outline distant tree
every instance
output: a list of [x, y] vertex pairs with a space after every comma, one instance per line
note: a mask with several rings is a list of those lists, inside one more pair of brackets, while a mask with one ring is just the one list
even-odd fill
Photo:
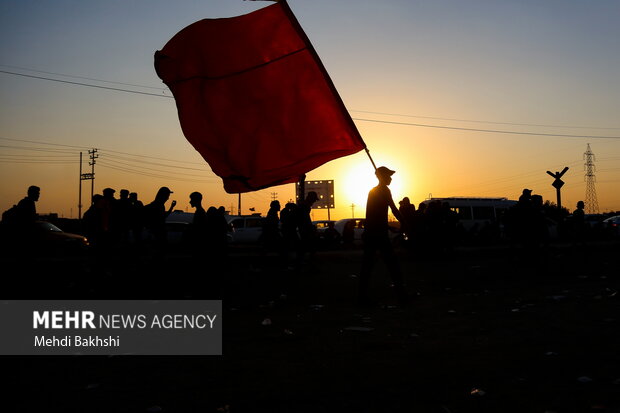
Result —
[[543, 210], [546, 216], [552, 219], [557, 222], [560, 222], [570, 215], [570, 211], [564, 207], [558, 208], [557, 204], [548, 200], [543, 203]]

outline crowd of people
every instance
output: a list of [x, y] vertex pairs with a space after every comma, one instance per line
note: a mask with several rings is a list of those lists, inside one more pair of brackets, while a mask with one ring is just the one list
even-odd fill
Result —
[[[122, 189], [119, 198], [115, 197], [115, 189], [106, 187], [101, 194], [94, 195], [92, 203], [82, 218], [82, 231], [95, 249], [105, 252], [112, 248], [135, 246], [147, 246], [156, 254], [163, 254], [167, 246], [167, 230], [166, 221], [178, 202], [174, 200], [166, 207], [172, 193], [169, 187], [160, 187], [153, 201], [146, 205], [138, 199], [137, 193]], [[205, 210], [202, 204], [203, 198], [201, 192], [194, 192], [189, 195], [189, 204], [194, 210], [193, 222], [188, 227], [186, 235], [187, 244], [192, 253], [197, 256], [210, 256], [218, 257], [226, 254], [228, 225], [225, 216], [225, 208], [212, 206]]]
[[[415, 250], [426, 250], [450, 252], [456, 244], [464, 244], [508, 242], [517, 245], [532, 245], [548, 243], [554, 238], [570, 241], [582, 242], [589, 238], [595, 238], [596, 227], [590, 227], [585, 220], [585, 201], [578, 201], [575, 208], [572, 212], [565, 208], [560, 208], [548, 201], [544, 201], [541, 195], [533, 194], [531, 189], [525, 188], [521, 193], [516, 203], [510, 208], [495, 210], [495, 216], [487, 219], [483, 222], [471, 221], [469, 226], [465, 225], [458, 212], [446, 201], [434, 200], [421, 202], [417, 209], [406, 196], [399, 202], [400, 226], [404, 244]], [[599, 228], [601, 233], [604, 228]]]
[[262, 234], [260, 238], [264, 251], [277, 253], [282, 257], [282, 261], [285, 265], [299, 268], [305, 258], [313, 258], [317, 245], [317, 233], [311, 218], [312, 205], [318, 200], [317, 192], [311, 191], [299, 203], [287, 202], [283, 208], [278, 200], [271, 201], [269, 210], [263, 222]]
[[[407, 196], [399, 201], [399, 206], [392, 209], [392, 214], [400, 223], [396, 227], [382, 222], [387, 231], [398, 232], [389, 237], [418, 255], [432, 257], [450, 253], [457, 244], [465, 242], [474, 236], [496, 241], [501, 238], [527, 247], [543, 245], [550, 240], [549, 223], [556, 223], [561, 234], [575, 241], [585, 241], [589, 228], [585, 222], [585, 203], [580, 200], [572, 214], [567, 210], [558, 208], [530, 190], [524, 189], [515, 205], [481, 227], [465, 228], [455, 209], [446, 201], [434, 200], [419, 202], [417, 209]], [[172, 191], [167, 187], [161, 187], [152, 202], [145, 205], [138, 198], [138, 194], [122, 188], [117, 199], [114, 188], [105, 188], [101, 193], [93, 196], [91, 205], [83, 215], [79, 232], [86, 236], [93, 247], [104, 250], [115, 247], [125, 247], [133, 245], [150, 245], [156, 252], [166, 249], [166, 219], [175, 208], [176, 200], [168, 203]], [[309, 192], [301, 202], [287, 202], [282, 209], [279, 200], [272, 201], [264, 219], [260, 242], [265, 252], [276, 252], [283, 256], [293, 256], [294, 265], [299, 265], [304, 258], [311, 257], [319, 247], [334, 249], [352, 245], [355, 225], [359, 225], [365, 233], [374, 232], [373, 207], [369, 204], [365, 219], [349, 220], [340, 233], [334, 228], [334, 222], [329, 222], [319, 234], [311, 219], [311, 208], [318, 199], [316, 192]], [[194, 210], [194, 218], [185, 235], [186, 243], [194, 253], [220, 256], [226, 253], [229, 229], [224, 207], [202, 207], [203, 197], [199, 191], [189, 194], [189, 204]], [[37, 219], [36, 206], [41, 190], [35, 185], [28, 187], [26, 196], [2, 215], [3, 230], [11, 230], [25, 238], [29, 231], [18, 231]], [[377, 178], [391, 170], [379, 168]], [[368, 198], [371, 204], [378, 195]]]
[[401, 231], [405, 245], [415, 250], [426, 249], [434, 251], [449, 251], [462, 236], [464, 232], [464, 228], [460, 224], [458, 214], [450, 206], [449, 202], [444, 202], [437, 200], [432, 201], [428, 203], [420, 202], [417, 209], [415, 205], [411, 203], [409, 198], [405, 197], [399, 202], [400, 222]]
[[[420, 256], [436, 258], [450, 254], [465, 232], [457, 212], [448, 202], [436, 200], [421, 202], [416, 209], [408, 197], [403, 198], [396, 207], [389, 188], [394, 171], [381, 166], [375, 172], [379, 184], [368, 193], [365, 218], [363, 222], [363, 251], [359, 280], [359, 297], [361, 303], [369, 303], [369, 286], [376, 253], [380, 252], [390, 276], [398, 301], [406, 303], [409, 297], [394, 246], [394, 238], [399, 239], [408, 251]], [[172, 191], [167, 187], [160, 187], [153, 202], [144, 205], [136, 193], [122, 188], [117, 199], [113, 188], [105, 188], [101, 193], [93, 196], [92, 203], [81, 219], [82, 233], [88, 238], [96, 257], [101, 258], [122, 251], [133, 251], [134, 246], [144, 247], [156, 257], [164, 257], [167, 246], [166, 220], [177, 204], [173, 199], [167, 206]], [[522, 246], [529, 258], [537, 259], [539, 251], [549, 242], [549, 222], [552, 218], [563, 223], [573, 240], [583, 243], [586, 235], [585, 204], [580, 200], [572, 214], [549, 203], [529, 189], [524, 189], [516, 204], [487, 226], [498, 229], [501, 223], [503, 236], [512, 242]], [[312, 206], [319, 198], [316, 192], [311, 191], [297, 203], [289, 202], [282, 208], [279, 201], [273, 200], [263, 221], [262, 234], [259, 240], [263, 253], [275, 253], [282, 265], [294, 269], [300, 269], [304, 263], [311, 265], [319, 240], [311, 215]], [[200, 191], [189, 194], [189, 204], [194, 210], [193, 219], [186, 232], [187, 249], [199, 260], [225, 264], [224, 259], [227, 255], [229, 226], [224, 207], [204, 209]], [[37, 220], [36, 204], [42, 191], [36, 186], [30, 186], [25, 197], [2, 215], [2, 229], [27, 237], [29, 225]], [[331, 223], [322, 233], [332, 247], [346, 245], [354, 229], [346, 225], [343, 234], [339, 234]], [[388, 223], [389, 210], [401, 225], [396, 229]], [[389, 234], [398, 231], [396, 237]]]

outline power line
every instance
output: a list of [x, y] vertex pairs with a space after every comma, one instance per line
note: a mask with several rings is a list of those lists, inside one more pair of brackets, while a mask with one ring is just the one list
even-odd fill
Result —
[[546, 182], [546, 178], [540, 179], [534, 179], [534, 177], [541, 174], [540, 169], [535, 171], [521, 174], [503, 178], [499, 178], [494, 180], [475, 183], [469, 185], [459, 186], [460, 191], [471, 188], [488, 188], [484, 190], [486, 193], [491, 192], [497, 192], [502, 189], [507, 188], [511, 185], [515, 185], [514, 181], [523, 182], [527, 177], [532, 177], [532, 179], [527, 179], [527, 185], [532, 186], [535, 184]]
[[[143, 158], [168, 161], [186, 164], [204, 165], [204, 163], [194, 162], [190, 162], [183, 160], [176, 160], [164, 158], [150, 156], [130, 153], [101, 148], [100, 150], [107, 152], [120, 154]], [[61, 144], [21, 139], [9, 138], [0, 136], [0, 140], [4, 140], [27, 143], [32, 143], [37, 144], [59, 146], [73, 148], [81, 150], [87, 150], [89, 147]], [[15, 148], [29, 149], [32, 147], [14, 147]], [[0, 145], [0, 147], [12, 147], [10, 146]], [[66, 151], [66, 153], [74, 153], [72, 152]], [[38, 149], [44, 151], [46, 149]]]
[[[479, 132], [484, 133], [515, 134], [513, 135], [541, 136], [556, 137], [579, 138], [608, 139], [620, 139], [620, 136], [603, 136], [560, 134], [526, 132], [481, 129], [445, 126], [392, 121], [360, 118], [352, 118], [353, 120], [396, 125], [454, 130]], [[173, 96], [132, 90], [119, 88], [115, 88], [103, 86], [80, 82], [67, 81], [63, 80], [8, 71], [0, 70], [0, 73], [3, 73], [12, 75], [51, 81], [69, 84], [122, 92], [168, 98], [173, 98]], [[487, 123], [508, 124], [510, 123], [490, 122]], [[539, 125], [538, 126], [550, 127], [553, 125]], [[522, 124], [525, 126], [535, 126], [531, 125]], [[463, 122], [468, 120], [459, 120]], [[608, 128], [599, 128], [603, 130]], [[613, 130], [618, 128], [609, 128]]]
[[115, 84], [127, 86], [131, 86], [148, 89], [159, 90], [164, 92], [169, 89], [162, 87], [158, 87], [143, 85], [113, 81], [106, 80], [89, 77], [79, 76], [39, 70], [9, 65], [0, 65], [0, 67], [12, 68], [13, 69], [23, 70], [35, 73], [39, 73], [57, 76], [87, 80], [105, 83]]
[[414, 118], [462, 122], [481, 123], [503, 125], [519, 126], [542, 127], [556, 128], [577, 129], [590, 129], [613, 130], [618, 130], [620, 127], [603, 127], [581, 126], [558, 125], [542, 124], [517, 123], [511, 122], [504, 122], [481, 120], [461, 119], [442, 117], [436, 117], [404, 114], [400, 114], [381, 112], [359, 110], [349, 109], [350, 112], [366, 113], [387, 116], [407, 117]]
[[517, 135], [540, 136], [557, 137], [599, 139], [620, 139], [620, 136], [604, 136], [582, 135], [558, 134], [527, 132], [510, 131], [498, 130], [480, 129], [456, 127], [422, 124], [403, 122], [388, 121], [358, 118], [352, 118], [353, 120], [397, 125], [408, 126], [431, 128], [466, 131], [488, 133], [511, 134]]
[[69, 81], [40, 76], [31, 75], [20, 73], [2, 70], [0, 70], [0, 73], [3, 73], [18, 76], [43, 80], [51, 81], [68, 84], [83, 86], [114, 91], [130, 93], [153, 96], [168, 98], [173, 98], [173, 96], [156, 94], [154, 93], [144, 92], [126, 89], [109, 87], [105, 86], [97, 85], [86, 83]]
[[[492, 193], [497, 193], [501, 191], [505, 192], [509, 189], [513, 189], [517, 183], [510, 183], [513, 181], [521, 181], [519, 182], [527, 181], [526, 186], [531, 187], [541, 185], [547, 182], [547, 178], [543, 177], [534, 180], [534, 176], [541, 176], [541, 170], [536, 170], [506, 177], [497, 178], [492, 180], [479, 182], [464, 186], [460, 185], [457, 190], [462, 193], [464, 189], [473, 188], [485, 188], [483, 189], [477, 189], [477, 193], [481, 195]], [[583, 161], [577, 160], [567, 164], [571, 166], [577, 165]], [[533, 179], [525, 179], [529, 177]]]
[[69, 158], [73, 158], [76, 156], [72, 155], [34, 155], [28, 154], [30, 155], [16, 154], [6, 154], [2, 153], [1, 152], [0, 157], [17, 158], [39, 159], [44, 159], [42, 158], [49, 159]]
[[107, 152], [121, 154], [126, 155], [143, 158], [150, 159], [160, 160], [180, 163], [187, 164], [204, 165], [204, 162], [190, 162], [183, 160], [176, 160], [165, 158], [149, 156], [137, 154], [128, 153], [124, 152], [107, 149], [103, 149]]
[[[106, 161], [114, 163], [120, 164], [134, 168], [148, 169], [157, 172], [169, 173], [173, 171], [163, 171], [138, 165], [132, 165], [115, 160], [114, 158], [126, 160], [132, 162], [140, 163], [170, 168], [201, 171], [208, 173], [210, 172], [203, 169], [187, 167], [176, 165], [169, 165], [141, 160], [128, 158], [116, 155], [109, 155], [107, 150], [103, 150], [103, 159], [112, 157]], [[187, 179], [165, 175], [150, 173], [134, 169], [120, 167], [117, 165], [102, 162], [100, 158], [98, 164], [107, 168], [130, 173], [157, 178], [167, 179], [191, 182], [208, 183], [218, 182], [216, 178], [210, 178], [206, 177], [207, 180], [197, 180]], [[0, 147], [29, 151], [41, 151], [51, 153], [62, 153], [73, 154], [74, 152], [60, 149], [44, 148], [24, 146], [8, 145], [0, 145]], [[27, 157], [21, 160], [17, 159], [3, 160], [0, 153], [0, 162], [5, 163], [46, 163], [51, 164], [64, 162], [65, 163], [75, 163], [71, 161], [56, 161], [50, 160], [46, 161], [26, 158], [33, 155], [12, 155]], [[0, 139], [17, 142], [39, 144], [56, 146], [79, 149], [84, 149], [79, 146], [44, 142], [31, 140], [19, 139], [0, 137]], [[110, 152], [143, 158], [147, 158], [180, 163], [188, 163], [184, 161], [141, 155], [118, 151], [110, 151]], [[201, 176], [196, 174], [188, 174], [177, 172], [172, 172], [177, 175]], [[98, 149], [100, 155], [103, 149]]]
[[98, 164], [103, 167], [123, 172], [127, 172], [133, 174], [156, 178], [187, 182], [206, 183], [213, 183], [213, 180], [199, 180], [183, 178], [176, 177], [165, 175], [155, 174], [133, 169], [129, 168], [114, 166], [116, 165], [111, 165], [104, 161], [100, 161]]
[[44, 148], [30, 147], [20, 146], [4, 145], [0, 145], [0, 148], [5, 148], [13, 150], [15, 149], [18, 150], [25, 150], [38, 152], [55, 153], [75, 153], [74, 151], [62, 150], [58, 149]]
[[41, 160], [15, 160], [11, 159], [11, 160], [0, 159], [0, 163], [21, 164], [49, 164], [47, 165], [56, 164], [76, 164], [78, 163], [77, 159], [76, 161], [57, 161], [47, 160], [49, 161]]
[[[521, 123], [517, 122], [504, 122], [484, 120], [479, 120], [455, 118], [417, 115], [353, 109], [349, 109], [350, 112], [354, 112], [372, 114], [387, 116], [406, 117], [424, 119], [477, 123], [518, 126], [544, 127], [553, 128], [580, 129], [619, 130], [620, 127], [605, 127], [564, 125], [550, 124]], [[62, 73], [40, 70], [18, 66], [8, 65], [0, 65], [2, 67], [37, 73], [94, 81], [99, 82], [126, 86], [130, 86], [147, 89], [157, 90], [165, 92], [170, 90], [165, 87], [158, 87], [125, 82], [113, 81], [84, 76], [72, 75]], [[18, 73], [5, 71], [5, 73], [10, 74], [23, 75]], [[130, 90], [121, 89], [122, 91], [135, 92]], [[84, 84], [79, 85], [92, 86], [96, 85]], [[46, 80], [57, 80], [40, 77]], [[154, 96], [161, 96], [159, 93]], [[169, 98], [173, 96], [164, 96]]]
[[[104, 156], [100, 158], [103, 159], [109, 162], [123, 166], [127, 166], [135, 168], [139, 168], [158, 172], [165, 172], [160, 169], [151, 168], [143, 166], [137, 165], [132, 165], [132, 164], [119, 161], [113, 159], [109, 159], [105, 156]], [[181, 175], [199, 177], [205, 178], [203, 175], [187, 173], [177, 172], [174, 174]], [[171, 172], [169, 171], [164, 171], [167, 172]]]
[[112, 155], [106, 154], [106, 156], [115, 159], [120, 159], [122, 160], [145, 164], [165, 167], [170, 168], [190, 170], [198, 171], [203, 172], [211, 172], [202, 168], [198, 168], [186, 167], [175, 165], [169, 165], [161, 163], [155, 162], [144, 161], [144, 160], [130, 158], [116, 155]]
[[9, 138], [0, 136], [0, 140], [5, 140], [18, 142], [31, 143], [48, 145], [55, 146], [66, 147], [84, 150], [84, 149], [88, 147], [82, 146], [71, 145], [63, 144], [53, 143], [38, 141], [34, 141], [22, 139]]
[[[177, 175], [194, 176], [201, 175], [167, 171], [159, 169], [145, 167], [140, 164], [159, 166], [167, 168], [201, 170], [196, 168], [190, 168], [147, 161], [104, 153], [102, 158], [107, 162], [99, 162], [101, 166], [123, 172], [157, 178], [188, 182], [209, 183], [217, 182], [217, 178], [203, 180], [188, 179]], [[7, 163], [44, 163], [52, 164], [61, 162], [50, 162], [48, 158], [70, 157], [74, 152], [61, 149], [20, 146], [0, 145], [0, 147], [8, 147], [20, 150], [28, 150], [43, 151], [55, 155], [9, 155], [21, 159], [1, 159], [5, 155], [0, 154], [0, 162]], [[529, 176], [534, 177], [541, 171], [533, 171], [515, 175], [458, 187], [461, 192], [466, 188], [479, 188], [477, 192], [482, 194], [502, 191], [504, 188], [512, 189], [511, 181], [523, 180]], [[266, 195], [250, 193], [250, 197], [255, 202], [266, 203]], [[543, 183], [544, 179], [528, 180], [530, 186]], [[147, 158], [162, 159], [173, 162], [184, 162], [165, 158], [149, 157]], [[119, 159], [126, 160], [139, 165], [134, 165], [116, 160]], [[66, 147], [73, 147], [73, 145], [51, 144]], [[143, 155], [126, 154], [130, 156], [147, 157]], [[574, 165], [582, 161], [574, 161], [567, 165]], [[26, 141], [32, 143], [47, 143], [35, 141]], [[604, 160], [614, 160], [614, 157], [609, 157]], [[178, 176], [165, 175], [170, 172]], [[67, 165], [75, 162], [65, 161]], [[115, 151], [113, 152], [125, 154], [125, 152]], [[14, 141], [23, 141], [25, 140], [10, 139]], [[143, 169], [156, 172], [147, 172]]]

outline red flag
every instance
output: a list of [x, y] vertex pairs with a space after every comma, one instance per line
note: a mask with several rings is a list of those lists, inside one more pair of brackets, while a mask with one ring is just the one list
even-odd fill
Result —
[[188, 140], [223, 180], [227, 193], [239, 193], [297, 181], [301, 175], [331, 160], [355, 153], [366, 147], [361, 137], [316, 53], [284, 0], [246, 15], [229, 18], [201, 20], [180, 31], [155, 56], [155, 70], [174, 95], [183, 132]]

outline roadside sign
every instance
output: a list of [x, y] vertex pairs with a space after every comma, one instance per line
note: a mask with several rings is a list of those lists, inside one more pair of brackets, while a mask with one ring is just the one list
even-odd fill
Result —
[[[313, 204], [312, 209], [330, 209], [335, 207], [334, 186], [334, 180], [321, 180], [319, 181], [305, 181], [305, 192], [306, 194], [312, 191], [316, 192], [319, 199]], [[299, 194], [299, 181], [296, 184], [296, 193]], [[299, 202], [299, 195], [297, 195], [297, 199]]]

